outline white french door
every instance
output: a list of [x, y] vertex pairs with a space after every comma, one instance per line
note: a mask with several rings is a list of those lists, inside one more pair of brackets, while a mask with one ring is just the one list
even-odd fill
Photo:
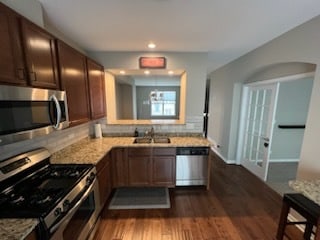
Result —
[[249, 85], [245, 86], [246, 90], [244, 93], [246, 94], [244, 103], [246, 107], [243, 136], [243, 147], [242, 151], [241, 164], [253, 173], [265, 181], [267, 177], [268, 166], [269, 164], [270, 148], [271, 144], [273, 127], [274, 123], [275, 107], [278, 91], [279, 83], [271, 83], [273, 84], [255, 85], [257, 86]]

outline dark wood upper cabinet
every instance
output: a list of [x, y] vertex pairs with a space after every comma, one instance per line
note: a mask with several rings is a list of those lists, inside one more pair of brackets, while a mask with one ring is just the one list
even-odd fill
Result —
[[69, 116], [70, 126], [73, 126], [89, 121], [90, 117], [88, 91], [87, 75], [86, 66], [86, 57], [71, 47], [61, 41], [57, 40], [58, 51], [59, 67], [59, 71], [61, 82], [62, 89], [66, 91], [68, 106], [68, 110]]
[[105, 91], [104, 70], [103, 66], [97, 63], [92, 60], [87, 58], [87, 65], [88, 77], [89, 89], [90, 103], [90, 107], [91, 119], [96, 119], [106, 117]]
[[26, 77], [25, 73], [26, 73], [23, 57], [22, 45], [20, 40], [19, 27], [19, 23], [20, 19], [19, 15], [1, 3], [0, 4], [0, 67], [0, 82], [5, 84], [26, 85], [27, 83]]
[[57, 61], [56, 54], [55, 37], [36, 25], [22, 18], [21, 25], [22, 39], [25, 53], [25, 57], [27, 68], [27, 73], [30, 85], [36, 87], [46, 88], [59, 89], [59, 83], [57, 71]]

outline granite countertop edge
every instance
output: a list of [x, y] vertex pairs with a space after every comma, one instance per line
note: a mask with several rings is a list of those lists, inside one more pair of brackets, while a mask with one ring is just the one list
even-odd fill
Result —
[[319, 205], [320, 205], [320, 179], [315, 179], [311, 180], [293, 180], [289, 181], [289, 186], [294, 190], [297, 192], [302, 194]]
[[210, 147], [214, 145], [210, 141], [205, 138], [199, 137], [170, 137], [171, 143], [134, 143], [134, 137], [104, 137], [99, 139], [90, 138], [86, 138], [59, 151], [55, 153], [53, 153], [50, 159], [51, 163], [58, 164], [72, 163], [81, 164], [97, 164], [112, 148], [121, 147], [177, 147], [200, 146]]
[[3, 240], [22, 240], [26, 238], [35, 228], [38, 224], [40, 222], [36, 219], [17, 219], [13, 218], [7, 219], [9, 218], [3, 218], [5, 219], [0, 219], [0, 239]]

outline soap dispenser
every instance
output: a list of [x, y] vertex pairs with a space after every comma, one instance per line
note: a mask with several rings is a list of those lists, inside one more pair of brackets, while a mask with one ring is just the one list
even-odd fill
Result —
[[139, 133], [138, 134], [138, 130], [139, 129], [135, 128], [134, 135], [134, 137], [138, 137]]

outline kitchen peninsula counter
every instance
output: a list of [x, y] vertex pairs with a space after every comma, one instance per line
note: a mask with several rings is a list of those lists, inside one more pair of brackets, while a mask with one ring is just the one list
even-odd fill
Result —
[[320, 205], [320, 179], [316, 179], [314, 180], [297, 180], [289, 181], [289, 186], [295, 190], [297, 192], [302, 194], [311, 200], [319, 205]]

